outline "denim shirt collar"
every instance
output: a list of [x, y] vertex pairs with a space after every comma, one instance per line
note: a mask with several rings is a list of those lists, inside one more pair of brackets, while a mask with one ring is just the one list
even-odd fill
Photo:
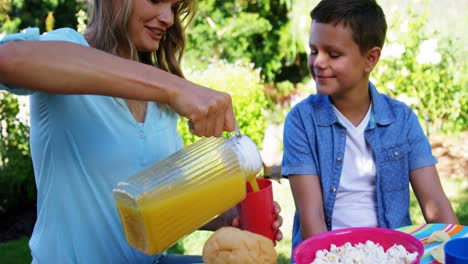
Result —
[[[388, 125], [394, 122], [396, 118], [387, 100], [385, 100], [384, 96], [378, 92], [374, 85], [369, 81], [369, 89], [371, 97], [373, 110], [372, 108], [370, 129], [376, 127], [372, 123], [378, 124], [383, 126]], [[317, 121], [318, 126], [330, 126], [336, 123], [340, 123], [333, 109], [330, 97], [321, 95], [317, 104], [314, 105], [314, 112], [316, 113]]]
[[390, 124], [396, 121], [396, 117], [392, 108], [385, 96], [379, 93], [375, 87], [370, 81], [369, 83], [369, 89], [370, 91], [373, 108], [372, 112], [374, 116], [374, 119], [376, 123], [382, 126], [385, 126]]

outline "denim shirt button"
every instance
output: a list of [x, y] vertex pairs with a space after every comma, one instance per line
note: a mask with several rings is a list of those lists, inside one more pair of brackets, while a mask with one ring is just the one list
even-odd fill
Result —
[[398, 151], [394, 151], [393, 154], [394, 157], [398, 157], [399, 153]]
[[336, 188], [335, 187], [331, 187], [330, 190], [330, 192], [335, 193], [336, 192]]
[[343, 158], [339, 157], [335, 160], [339, 163], [342, 163], [342, 159]]

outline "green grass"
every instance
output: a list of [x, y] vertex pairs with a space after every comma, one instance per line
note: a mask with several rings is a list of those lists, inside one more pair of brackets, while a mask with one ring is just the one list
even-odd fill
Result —
[[[294, 204], [289, 185], [288, 180], [282, 180], [279, 182], [273, 181], [274, 199], [280, 204], [282, 211], [281, 215], [284, 219], [283, 226], [281, 227], [284, 237], [276, 246], [276, 250], [278, 253], [278, 263], [283, 264], [290, 263], [292, 222], [294, 210]], [[442, 182], [445, 191], [451, 202], [461, 224], [468, 225], [468, 182], [466, 178], [452, 179], [444, 178]], [[13, 264], [28, 263], [32, 262], [28, 246], [28, 237], [22, 239], [4, 243], [0, 243], [0, 263], [9, 263]], [[172, 252], [181, 253], [188, 255], [201, 255], [204, 244], [212, 233], [207, 231], [197, 231], [192, 234], [184, 238], [172, 248]], [[410, 210], [414, 224], [423, 224], [424, 220], [418, 205], [413, 195], [411, 197], [411, 206]]]
[[27, 237], [17, 240], [9, 241], [4, 243], [0, 243], [0, 252], [2, 252], [0, 255], [0, 263], [19, 264], [27, 263], [31, 263], [32, 259], [30, 254], [30, 250], [28, 246], [28, 242], [29, 238], [25, 238]]

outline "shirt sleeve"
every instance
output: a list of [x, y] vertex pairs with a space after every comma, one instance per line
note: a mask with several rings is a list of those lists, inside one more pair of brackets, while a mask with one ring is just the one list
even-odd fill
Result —
[[409, 159], [409, 167], [410, 171], [429, 166], [433, 165], [437, 163], [437, 159], [433, 156], [431, 146], [427, 138], [424, 133], [417, 117], [415, 113], [411, 110], [410, 116], [408, 122], [409, 126], [408, 137], [408, 141], [410, 146]]
[[[4, 44], [8, 42], [23, 41], [65, 41], [83, 45], [89, 46], [87, 42], [81, 34], [75, 30], [68, 28], [63, 28], [48, 32], [41, 35], [38, 28], [27, 28], [19, 33], [9, 34], [0, 39], [0, 45]], [[5, 90], [13, 93], [19, 95], [28, 95], [34, 93], [34, 91], [23, 88], [9, 86], [0, 83], [0, 90]]]
[[310, 135], [313, 131], [306, 130], [298, 107], [297, 106], [291, 110], [286, 119], [284, 127], [283, 142], [284, 148], [282, 164], [282, 176], [286, 177], [289, 175], [318, 175], [318, 172], [316, 164], [316, 155], [312, 151], [313, 142], [309, 142], [309, 138], [316, 138], [312, 135]]

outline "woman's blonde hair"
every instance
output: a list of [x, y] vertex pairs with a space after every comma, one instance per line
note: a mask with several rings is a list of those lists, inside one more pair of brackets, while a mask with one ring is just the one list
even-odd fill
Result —
[[[185, 29], [195, 14], [197, 2], [196, 0], [184, 0], [179, 2], [174, 8], [174, 24], [166, 32], [159, 45], [159, 49], [155, 52], [138, 52], [135, 46], [129, 36], [127, 28], [134, 0], [93, 0], [91, 5], [90, 20], [85, 35], [90, 35], [97, 49], [116, 55], [129, 51], [129, 59], [156, 66], [161, 69], [184, 78], [181, 68], [181, 62], [186, 44]], [[115, 5], [115, 1], [120, 1], [120, 5]]]

